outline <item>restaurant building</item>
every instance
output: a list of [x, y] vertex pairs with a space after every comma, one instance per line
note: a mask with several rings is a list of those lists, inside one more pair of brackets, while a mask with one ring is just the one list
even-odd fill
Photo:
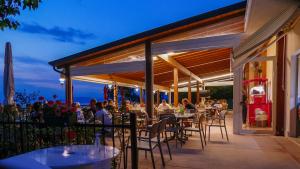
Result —
[[[299, 96], [299, 67], [300, 43], [299, 0], [248, 0], [173, 23], [140, 33], [50, 62], [48, 63], [66, 79], [66, 100], [71, 104], [73, 99], [72, 88], [72, 80], [78, 80], [97, 83], [111, 84], [122, 86], [140, 88], [140, 91], [145, 91], [145, 98], [146, 110], [151, 118], [153, 112], [154, 96], [153, 91], [160, 92], [168, 92], [169, 96], [173, 96], [174, 106], [178, 105], [178, 96], [179, 88], [187, 87], [188, 99], [191, 99], [192, 87], [197, 93], [197, 102], [200, 102], [200, 92], [207, 83], [213, 80], [231, 80], [233, 84], [233, 124], [235, 134], [243, 134], [247, 129], [242, 127], [242, 108], [243, 94], [245, 90], [249, 93], [247, 83], [254, 79], [258, 79], [264, 79], [265, 96], [268, 101], [270, 116], [270, 130], [275, 135], [282, 135], [296, 137], [300, 135], [300, 114], [298, 110]], [[263, 84], [261, 80], [248, 85], [250, 89], [259, 84]], [[115, 94], [117, 89], [115, 86]]]

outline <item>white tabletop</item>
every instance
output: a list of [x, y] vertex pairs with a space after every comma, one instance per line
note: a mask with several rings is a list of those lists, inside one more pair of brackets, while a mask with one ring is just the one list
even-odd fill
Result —
[[194, 117], [195, 114], [191, 113], [185, 113], [183, 114], [179, 113], [175, 113], [175, 117], [179, 119], [182, 118], [189, 118]]
[[[101, 163], [107, 161], [107, 165], [111, 164], [110, 158], [111, 159], [119, 154], [119, 150], [110, 146], [101, 146], [97, 147], [94, 145], [72, 145], [70, 146], [60, 146], [43, 149], [36, 150], [31, 152], [19, 155], [20, 158], [25, 158], [32, 159], [43, 165], [53, 168], [78, 168], [76, 167], [85, 168], [89, 168], [92, 166], [105, 166]], [[17, 159], [19, 158], [14, 158]]]

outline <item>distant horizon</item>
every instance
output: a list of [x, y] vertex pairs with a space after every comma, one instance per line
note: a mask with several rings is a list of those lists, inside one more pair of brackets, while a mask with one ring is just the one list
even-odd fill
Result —
[[[149, 1], [128, 1], [124, 4], [117, 1], [89, 1], [89, 3], [81, 0], [71, 1], [73, 2], [57, 0], [51, 1], [43, 1], [36, 11], [21, 11], [21, 15], [15, 18], [22, 24], [17, 30], [12, 30], [6, 29], [0, 32], [0, 66], [1, 72], [3, 72], [4, 50], [5, 43], [9, 41], [12, 45], [13, 59], [16, 91], [20, 91], [27, 90], [28, 92], [39, 91], [42, 96], [49, 98], [55, 94], [64, 99], [65, 94], [64, 87], [59, 84], [59, 74], [52, 69], [48, 62], [66, 56], [122, 38], [160, 26], [226, 6], [239, 2], [240, 0], [199, 1], [191, 1], [169, 0], [161, 1], [157, 0]], [[103, 98], [103, 85], [85, 82], [74, 81], [74, 97]], [[3, 83], [0, 83], [0, 102], [3, 102]], [[0, 73], [0, 79], [3, 79], [3, 73]]]

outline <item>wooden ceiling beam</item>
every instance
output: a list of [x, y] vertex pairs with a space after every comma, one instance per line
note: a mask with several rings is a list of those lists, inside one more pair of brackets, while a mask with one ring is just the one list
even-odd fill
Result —
[[179, 63], [174, 59], [171, 57], [167, 55], [158, 55], [158, 57], [162, 59], [171, 65], [179, 70], [183, 73], [187, 75], [192, 77], [194, 79], [202, 83], [202, 82], [201, 78], [196, 75], [189, 70], [185, 67]]
[[[89, 76], [73, 76], [72, 79], [77, 80], [96, 83], [101, 83], [108, 84], [114, 82], [120, 83], [119, 84], [120, 86], [131, 87], [140, 87], [144, 88], [145, 87], [145, 83], [141, 81], [124, 78], [114, 75], [93, 75]], [[170, 89], [169, 87], [161, 85], [154, 84], [154, 88], [163, 91], [169, 91]]]
[[[230, 72], [230, 71], [229, 67], [228, 69], [224, 69], [215, 71], [212, 71], [207, 73], [201, 74], [202, 79], [203, 78], [215, 75], [218, 75]], [[167, 85], [171, 85], [169, 84], [173, 83], [173, 79], [168, 80], [160, 81], [161, 86], [162, 85], [166, 84]], [[179, 78], [179, 83], [181, 83], [185, 81], [189, 80], [189, 77], [182, 77], [184, 78]]]

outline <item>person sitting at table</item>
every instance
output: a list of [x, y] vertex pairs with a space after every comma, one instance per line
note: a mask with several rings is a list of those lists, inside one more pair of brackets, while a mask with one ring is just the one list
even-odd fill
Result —
[[132, 106], [130, 101], [128, 100], [126, 100], [126, 111], [128, 112], [133, 109], [133, 106]]
[[97, 111], [95, 115], [96, 120], [102, 121], [101, 122], [105, 125], [112, 125], [112, 118], [109, 112], [104, 108], [103, 103], [99, 102], [96, 103]]
[[74, 107], [76, 107], [77, 120], [80, 121], [84, 121], [84, 115], [81, 109], [80, 104], [79, 102], [76, 102], [71, 105]]
[[90, 102], [89, 107], [89, 111], [93, 113], [94, 114], [95, 114], [97, 110], [96, 107], [96, 103], [97, 103], [96, 99], [91, 99]]
[[107, 99], [106, 101], [105, 99], [102, 103], [104, 108], [106, 108], [108, 105]]
[[158, 107], [158, 110], [162, 110], [162, 111], [170, 109], [170, 108], [169, 104], [167, 104], [165, 99], [163, 99], [161, 103]]
[[111, 112], [109, 113], [114, 113], [115, 112], [115, 108], [113, 100], [109, 99], [111, 100], [108, 100], [108, 103], [106, 107], [105, 107], [107, 111]]
[[184, 98], [182, 101], [183, 107], [184, 105], [185, 110], [188, 110], [195, 109], [195, 107], [192, 103], [191, 104], [187, 98]]
[[219, 109], [222, 109], [222, 103], [221, 105], [220, 101], [216, 101], [214, 104], [214, 108], [215, 107]]

